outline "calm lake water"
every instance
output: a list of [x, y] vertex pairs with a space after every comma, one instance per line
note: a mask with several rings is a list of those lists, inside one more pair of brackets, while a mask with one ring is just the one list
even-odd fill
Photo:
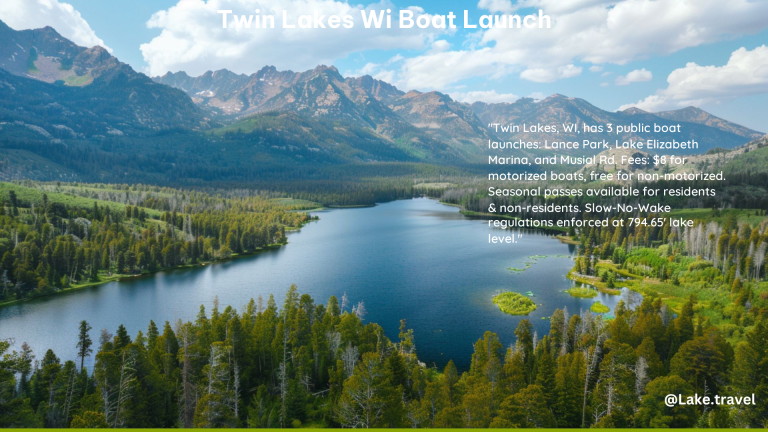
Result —
[[[15, 338], [15, 350], [26, 340], [40, 359], [49, 347], [63, 360], [76, 359], [76, 339], [79, 321], [85, 319], [93, 326], [92, 337], [96, 342], [103, 327], [113, 333], [121, 322], [132, 335], [146, 328], [151, 318], [161, 327], [164, 321], [193, 320], [202, 303], [209, 312], [217, 295], [221, 306], [231, 305], [239, 310], [252, 298], [274, 294], [279, 306], [290, 284], [297, 284], [300, 292], [310, 294], [316, 301], [325, 303], [331, 294], [340, 297], [346, 292], [351, 304], [363, 301], [367, 310], [366, 321], [379, 323], [391, 339], [396, 340], [400, 319], [406, 319], [409, 327], [414, 329], [418, 356], [428, 364], [442, 367], [452, 358], [460, 369], [468, 368], [474, 342], [487, 330], [496, 331], [505, 345], [513, 343], [515, 329], [521, 319], [528, 318], [541, 336], [549, 331], [549, 321], [541, 318], [550, 316], [555, 309], [566, 306], [571, 314], [587, 309], [596, 299], [613, 308], [621, 297], [601, 294], [595, 299], [577, 299], [562, 291], [571, 286], [565, 276], [572, 266], [573, 246], [565, 245], [540, 232], [526, 232], [517, 244], [491, 245], [487, 235], [494, 232], [486, 222], [464, 218], [456, 209], [424, 198], [387, 203], [369, 208], [329, 210], [316, 213], [320, 219], [289, 235], [289, 245], [253, 256], [193, 269], [175, 270], [12, 305], [0, 309], [0, 339]], [[502, 291], [533, 292], [538, 309], [525, 318], [502, 313], [491, 301], [493, 294]], [[509, 271], [507, 267], [524, 268], [527, 261], [531, 267], [522, 272]], [[544, 255], [548, 258], [529, 259], [534, 255]]]

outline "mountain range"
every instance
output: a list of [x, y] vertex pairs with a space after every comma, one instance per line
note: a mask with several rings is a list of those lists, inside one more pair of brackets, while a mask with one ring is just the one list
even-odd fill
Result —
[[[575, 123], [580, 130], [583, 124], [595, 125], [640, 123], [665, 125], [682, 124], [685, 136], [700, 142], [701, 153], [713, 147], [732, 147], [760, 137], [762, 133], [717, 117], [695, 107], [657, 113], [651, 113], [632, 108], [619, 112], [605, 111], [584, 100], [556, 94], [539, 101], [524, 97], [512, 103], [460, 103], [439, 92], [402, 91], [390, 84], [368, 76], [343, 78], [335, 67], [319, 66], [313, 70], [302, 72], [278, 71], [271, 65], [251, 75], [237, 74], [227, 70], [210, 71], [198, 77], [191, 77], [184, 72], [168, 73], [153, 80], [185, 91], [197, 104], [229, 117], [240, 118], [269, 110], [292, 111], [312, 116], [351, 120], [365, 124], [388, 138], [397, 139], [401, 129], [394, 127], [404, 121], [433, 138], [459, 149], [484, 146], [488, 139], [561, 140], [602, 139], [606, 134], [533, 134], [519, 133], [495, 137], [486, 126], [490, 123], [511, 124], [552, 124]], [[614, 137], [622, 140], [667, 139], [669, 134], [624, 134]]]
[[270, 65], [248, 76], [223, 69], [193, 77], [182, 71], [150, 78], [118, 60], [102, 47], [81, 48], [50, 28], [15, 31], [0, 21], [0, 156], [5, 178], [33, 175], [48, 179], [47, 171], [58, 173], [53, 177], [110, 180], [117, 178], [148, 179], [231, 180], [244, 181], [292, 164], [325, 166], [377, 162], [417, 162], [487, 169], [487, 140], [573, 140], [669, 138], [659, 134], [626, 134], [608, 137], [604, 134], [504, 134], [492, 132], [487, 124], [578, 124], [624, 124], [633, 123], [682, 124], [683, 132], [677, 140], [693, 138], [700, 143], [699, 153], [715, 147], [733, 148], [760, 137], [761, 133], [717, 117], [695, 107], [652, 114], [635, 108], [619, 112], [604, 111], [584, 100], [556, 94], [542, 100], [523, 98], [511, 103], [461, 103], [440, 92], [403, 91], [371, 76], [343, 77], [334, 66], [320, 66], [303, 72], [281, 71]]
[[44, 128], [52, 134], [57, 124], [83, 136], [178, 129], [200, 129], [209, 127], [202, 113], [184, 93], [171, 87], [157, 84], [143, 74], [135, 72], [130, 66], [120, 62], [102, 47], [83, 48], [63, 37], [50, 27], [40, 29], [15, 31], [0, 20], [0, 117], [5, 121], [21, 121]]

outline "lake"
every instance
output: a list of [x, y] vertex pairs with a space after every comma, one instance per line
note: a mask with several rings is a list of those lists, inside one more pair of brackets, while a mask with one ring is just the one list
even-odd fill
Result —
[[[400, 319], [406, 319], [409, 328], [413, 328], [418, 356], [425, 363], [442, 367], [452, 358], [461, 371], [468, 368], [474, 344], [487, 329], [497, 333], [506, 346], [514, 342], [514, 331], [521, 319], [528, 318], [540, 335], [548, 333], [550, 316], [555, 309], [566, 306], [571, 314], [587, 309], [596, 299], [612, 308], [621, 297], [601, 294], [595, 299], [574, 298], [564, 292], [572, 283], [564, 277], [572, 266], [573, 246], [562, 244], [544, 232], [526, 231], [516, 244], [488, 244], [488, 234], [502, 231], [489, 228], [486, 221], [467, 219], [455, 208], [424, 198], [397, 201], [366, 208], [328, 210], [315, 213], [321, 218], [288, 235], [289, 242], [286, 246], [251, 256], [191, 269], [173, 270], [19, 303], [0, 308], [0, 339], [15, 338], [15, 350], [26, 340], [40, 360], [49, 347], [63, 360], [76, 359], [77, 326], [83, 318], [93, 326], [92, 337], [96, 342], [103, 327], [114, 333], [119, 324], [123, 323], [133, 337], [140, 329], [145, 332], [151, 318], [161, 329], [164, 321], [193, 320], [202, 303], [209, 312], [217, 295], [222, 309], [228, 304], [240, 310], [252, 298], [274, 294], [278, 305], [282, 305], [285, 294], [291, 283], [323, 304], [332, 294], [340, 298], [346, 292], [351, 305], [363, 301], [367, 310], [366, 321], [379, 323], [391, 339], [396, 340]], [[538, 309], [526, 317], [506, 315], [491, 302], [492, 295], [500, 291], [529, 292], [533, 292]], [[523, 268], [530, 262], [530, 268], [520, 272], [510, 271], [508, 267]], [[530, 260], [535, 255], [548, 257]]]

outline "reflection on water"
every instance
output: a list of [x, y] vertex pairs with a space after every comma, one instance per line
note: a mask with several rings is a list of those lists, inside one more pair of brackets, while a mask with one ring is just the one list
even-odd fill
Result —
[[[466, 219], [455, 209], [427, 199], [397, 201], [369, 208], [319, 211], [320, 219], [289, 235], [289, 245], [253, 256], [193, 269], [174, 270], [13, 305], [0, 309], [0, 338], [14, 337], [18, 345], [26, 340], [39, 356], [50, 347], [63, 359], [75, 359], [78, 322], [85, 319], [93, 326], [95, 339], [100, 329], [107, 328], [113, 333], [121, 322], [132, 335], [147, 328], [150, 318], [160, 325], [165, 321], [192, 320], [203, 303], [209, 311], [217, 295], [222, 306], [229, 305], [240, 309], [252, 298], [274, 294], [278, 303], [291, 284], [297, 284], [300, 292], [310, 294], [318, 302], [326, 302], [329, 296], [347, 294], [352, 305], [363, 300], [368, 312], [366, 322], [380, 323], [390, 338], [397, 339], [399, 320], [404, 318], [414, 330], [417, 352], [424, 362], [442, 367], [450, 358], [462, 369], [468, 366], [474, 342], [487, 330], [497, 332], [504, 344], [514, 342], [514, 330], [521, 319], [529, 319], [541, 336], [548, 331], [548, 320], [555, 308], [567, 307], [572, 314], [588, 308], [597, 299], [612, 309], [621, 297], [602, 294], [593, 299], [574, 298], [564, 292], [571, 284], [564, 276], [572, 266], [574, 246], [562, 244], [544, 233], [527, 231], [517, 244], [487, 244], [487, 234], [493, 230], [483, 221]], [[526, 317], [505, 315], [491, 301], [492, 294], [500, 290], [533, 293], [538, 309]], [[513, 273], [507, 267], [520, 267], [530, 261], [530, 269]], [[532, 255], [547, 256], [531, 260]]]

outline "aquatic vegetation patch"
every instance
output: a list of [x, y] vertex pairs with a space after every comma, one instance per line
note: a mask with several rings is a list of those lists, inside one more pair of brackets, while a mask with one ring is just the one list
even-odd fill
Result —
[[507, 269], [511, 271], [518, 272], [522, 272], [530, 268], [532, 264], [536, 261], [540, 259], [553, 258], [551, 257], [558, 258], [570, 258], [570, 255], [532, 255], [527, 258], [534, 262], [525, 262], [525, 268], [508, 267]]
[[602, 304], [601, 302], [597, 301], [591, 305], [590, 310], [595, 313], [602, 314], [609, 312], [610, 312], [611, 308], [607, 306]]
[[513, 315], [526, 315], [536, 310], [537, 306], [531, 299], [519, 293], [513, 292], [506, 292], [495, 295], [493, 298], [493, 303], [497, 305], [503, 312]]
[[528, 257], [529, 259], [534, 260], [550, 258], [571, 258], [571, 255], [563, 254], [556, 254], [554, 255], [532, 255]]
[[565, 290], [565, 292], [574, 297], [585, 298], [592, 298], [597, 297], [598, 293], [597, 289], [595, 289], [586, 285], [578, 286], [575, 285], [569, 289]]
[[528, 262], [526, 262], [524, 268], [522, 268], [508, 267], [507, 269], [514, 272], [522, 272], [530, 268], [532, 263]]

